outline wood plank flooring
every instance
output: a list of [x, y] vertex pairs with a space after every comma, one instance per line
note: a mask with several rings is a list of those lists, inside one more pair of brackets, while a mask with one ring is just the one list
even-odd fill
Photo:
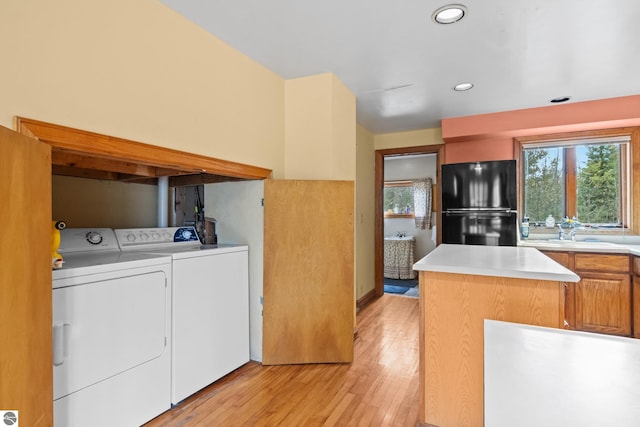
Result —
[[355, 355], [353, 364], [332, 364], [265, 366], [255, 362], [250, 362], [222, 379], [192, 396], [178, 406], [147, 423], [144, 427], [276, 426], [417, 426], [419, 412], [418, 381], [419, 364], [418, 349], [418, 299], [386, 294], [364, 308], [357, 316], [358, 335], [355, 341]]

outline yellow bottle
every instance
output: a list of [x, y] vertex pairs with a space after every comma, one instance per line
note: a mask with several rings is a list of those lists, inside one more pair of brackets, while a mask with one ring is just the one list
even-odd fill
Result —
[[60, 244], [60, 230], [66, 228], [66, 224], [62, 221], [52, 221], [52, 269], [58, 269], [62, 267], [63, 260], [62, 256], [58, 252]]

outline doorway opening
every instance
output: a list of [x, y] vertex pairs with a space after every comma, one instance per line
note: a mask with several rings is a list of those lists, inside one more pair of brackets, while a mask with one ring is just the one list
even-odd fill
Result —
[[[444, 159], [444, 144], [393, 149], [375, 150], [375, 207], [375, 296], [382, 296], [385, 292], [385, 284], [388, 293], [398, 293], [410, 296], [418, 296], [417, 275], [412, 270], [409, 265], [420, 258], [441, 241], [441, 230], [437, 225], [426, 230], [415, 229], [414, 218], [411, 207], [407, 208], [407, 201], [396, 196], [396, 203], [388, 201], [391, 196], [387, 190], [387, 200], [385, 204], [385, 187], [401, 186], [403, 182], [412, 182], [419, 179], [432, 178], [432, 209], [436, 222], [440, 215], [440, 191], [438, 172]], [[414, 260], [409, 259], [412, 249]]]

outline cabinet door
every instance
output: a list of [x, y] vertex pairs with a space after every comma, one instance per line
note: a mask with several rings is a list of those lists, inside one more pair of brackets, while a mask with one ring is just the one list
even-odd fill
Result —
[[[576, 316], [575, 315], [575, 283], [565, 282], [563, 285], [565, 301], [565, 329], [575, 329]], [[573, 271], [573, 257], [569, 252], [551, 251], [540, 251], [544, 254], [563, 266]]]
[[[638, 270], [634, 270], [637, 272], [635, 276], [633, 276], [633, 336], [640, 339], [640, 275]], [[634, 265], [640, 266], [640, 257], [635, 257]]]
[[2, 237], [0, 241], [0, 257], [3, 261], [0, 275], [0, 410], [18, 410], [20, 425], [29, 426], [49, 426], [53, 425], [52, 334], [51, 330], [52, 308], [51, 255], [51, 164], [50, 146], [0, 126], [0, 197], [3, 205], [0, 211], [0, 221], [2, 225]]
[[[633, 333], [635, 338], [640, 338], [640, 276], [636, 275], [633, 279]], [[640, 259], [637, 256], [636, 259]]]
[[636, 338], [640, 338], [640, 257], [635, 255], [632, 259], [632, 273], [634, 274], [633, 279], [633, 303], [632, 307], [633, 319], [633, 336]]
[[354, 184], [350, 181], [334, 181], [266, 180], [265, 185], [264, 230], [264, 266], [263, 365], [352, 362], [353, 358], [354, 301], [354, 230], [353, 221], [354, 199]]
[[616, 274], [580, 272], [581, 281], [575, 286], [576, 310], [576, 329], [586, 331], [627, 336], [631, 336], [631, 289], [630, 276], [626, 274]]

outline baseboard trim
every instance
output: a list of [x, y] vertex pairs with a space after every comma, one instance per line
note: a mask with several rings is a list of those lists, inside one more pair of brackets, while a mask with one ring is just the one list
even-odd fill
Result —
[[356, 302], [356, 310], [359, 311], [374, 300], [376, 297], [375, 293], [375, 289], [373, 289], [367, 293], [359, 299]]

